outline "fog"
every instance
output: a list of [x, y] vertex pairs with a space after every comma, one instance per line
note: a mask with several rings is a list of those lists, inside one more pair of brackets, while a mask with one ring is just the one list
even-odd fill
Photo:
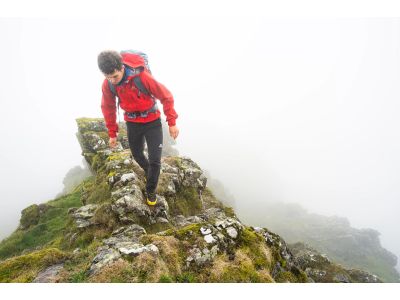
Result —
[[400, 109], [400, 19], [388, 19], [271, 20], [259, 18], [181, 18], [162, 18], [129, 20], [75, 19], [0, 19], [1, 48], [0, 55], [1, 146], [0, 151], [1, 166], [0, 239], [11, 233], [17, 226], [21, 210], [30, 204], [45, 202], [54, 198], [63, 188], [62, 180], [70, 168], [82, 164], [81, 150], [75, 136], [77, 130], [75, 120], [79, 117], [102, 117], [100, 107], [102, 74], [97, 69], [97, 54], [104, 49], [138, 49], [148, 54], [153, 75], [170, 89], [174, 96], [180, 132], [176, 146], [181, 155], [189, 156], [223, 184], [235, 198], [237, 210], [247, 205], [262, 210], [262, 204], [269, 201], [300, 202], [309, 212], [347, 217], [355, 228], [373, 228], [381, 232], [382, 245], [400, 257], [399, 227], [400, 170], [400, 120], [398, 116]]

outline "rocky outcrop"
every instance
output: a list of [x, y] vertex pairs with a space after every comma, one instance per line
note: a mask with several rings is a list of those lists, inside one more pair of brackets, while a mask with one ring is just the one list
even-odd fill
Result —
[[306, 272], [307, 276], [315, 282], [334, 282], [349, 283], [354, 282], [375, 283], [382, 282], [376, 275], [370, 274], [364, 271], [355, 269], [346, 269], [342, 266], [334, 263], [325, 255], [319, 253], [312, 248], [302, 243], [297, 243], [290, 246], [295, 256], [295, 262]]
[[[160, 177], [157, 189], [157, 204], [154, 208], [147, 205], [144, 197], [145, 183], [144, 172], [132, 158], [122, 126], [118, 140], [118, 147], [112, 150], [107, 147], [108, 136], [102, 119], [78, 119], [78, 136], [82, 149], [82, 153], [94, 175], [75, 189], [72, 194], [52, 201], [52, 214], [57, 217], [57, 226], [65, 221], [63, 229], [57, 236], [50, 230], [51, 240], [35, 246], [45, 248], [51, 246], [57, 248], [57, 259], [41, 264], [40, 260], [34, 267], [32, 281], [29, 276], [25, 281], [48, 282], [256, 282], [284, 282], [355, 281], [370, 282], [374, 279], [361, 271], [337, 272], [329, 278], [319, 274], [327, 269], [310, 267], [309, 255], [296, 255], [281, 237], [266, 228], [246, 226], [235, 214], [232, 209], [223, 205], [213, 194], [207, 186], [207, 179], [202, 169], [188, 157], [162, 156]], [[35, 207], [27, 224], [41, 224], [42, 228], [50, 227], [51, 214], [42, 218]], [[77, 206], [77, 198], [82, 202]], [[6, 280], [13, 281], [5, 275]]]

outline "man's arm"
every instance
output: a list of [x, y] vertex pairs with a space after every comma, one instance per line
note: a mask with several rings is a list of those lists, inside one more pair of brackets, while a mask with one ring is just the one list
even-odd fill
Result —
[[118, 125], [116, 122], [116, 99], [115, 95], [111, 92], [107, 80], [104, 80], [102, 87], [102, 95], [101, 108], [105, 121], [106, 127], [108, 128], [109, 138], [113, 138], [117, 136], [118, 129]]
[[171, 127], [176, 125], [176, 119], [179, 117], [174, 108], [174, 100], [172, 95], [170, 91], [163, 85], [155, 80], [153, 76], [149, 72], [145, 71], [140, 73], [140, 77], [143, 84], [150, 93], [155, 97], [160, 100], [163, 106], [163, 110], [166, 117], [166, 120], [170, 128]]

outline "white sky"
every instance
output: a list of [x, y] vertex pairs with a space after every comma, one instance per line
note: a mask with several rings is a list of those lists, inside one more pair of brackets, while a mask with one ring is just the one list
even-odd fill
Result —
[[398, 239], [400, 183], [399, 137], [400, 19], [268, 19], [260, 17], [166, 17], [151, 18], [89, 19], [0, 19], [1, 46], [0, 51], [0, 101], [1, 105], [0, 132], [2, 139], [0, 158], [2, 165], [0, 193], [0, 238], [14, 229], [19, 219], [20, 211], [28, 205], [48, 201], [61, 191], [63, 177], [70, 168], [81, 163], [80, 148], [75, 136], [77, 117], [101, 117], [100, 103], [102, 74], [97, 70], [97, 54], [104, 49], [138, 49], [147, 53], [154, 76], [171, 90], [175, 98], [180, 132], [176, 146], [181, 154], [189, 156], [227, 186], [241, 205], [255, 205], [264, 201], [277, 200], [302, 203], [310, 212], [348, 217], [353, 226], [374, 228], [381, 232], [384, 246], [400, 256], [400, 243]]

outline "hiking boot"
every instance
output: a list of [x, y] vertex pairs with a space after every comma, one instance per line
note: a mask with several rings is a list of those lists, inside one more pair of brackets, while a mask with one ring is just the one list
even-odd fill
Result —
[[156, 193], [154, 192], [147, 192], [146, 195], [147, 200], [147, 204], [150, 206], [155, 206], [157, 202]]

